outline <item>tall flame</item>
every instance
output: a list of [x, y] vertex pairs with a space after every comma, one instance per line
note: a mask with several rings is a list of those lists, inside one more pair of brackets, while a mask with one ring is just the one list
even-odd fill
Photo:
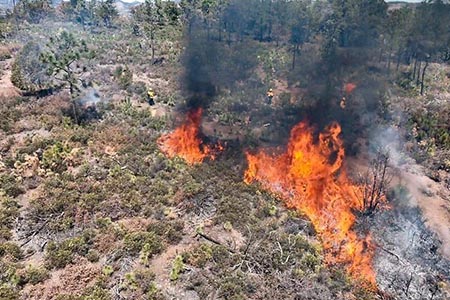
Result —
[[162, 152], [167, 156], [171, 158], [178, 156], [184, 159], [190, 165], [201, 163], [207, 156], [211, 159], [215, 159], [215, 155], [213, 150], [221, 150], [224, 148], [220, 145], [214, 148], [204, 144], [200, 136], [200, 125], [203, 111], [201, 107], [190, 111], [189, 111], [185, 122], [171, 133], [161, 136], [158, 140], [158, 144]]
[[341, 129], [339, 125], [335, 123], [326, 128], [324, 132], [320, 133], [318, 140], [314, 140], [313, 129], [305, 122], [301, 122], [292, 129], [287, 149], [284, 153], [277, 155], [261, 151], [255, 154], [246, 153], [248, 164], [244, 180], [248, 184], [256, 180], [260, 182], [264, 188], [281, 195], [288, 207], [298, 209], [307, 215], [321, 237], [328, 263], [343, 263], [347, 265], [349, 273], [356, 277], [362, 278], [375, 284], [375, 275], [371, 265], [374, 249], [369, 236], [360, 239], [352, 229], [356, 219], [353, 210], [362, 208], [360, 188], [350, 182], [343, 167], [343, 162], [345, 155], [343, 143], [339, 136]]

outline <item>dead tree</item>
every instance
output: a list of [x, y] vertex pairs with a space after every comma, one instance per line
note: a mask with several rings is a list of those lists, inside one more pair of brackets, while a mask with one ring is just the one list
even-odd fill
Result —
[[389, 154], [387, 151], [378, 150], [375, 157], [371, 162], [366, 172], [362, 177], [362, 212], [366, 215], [370, 215], [386, 202], [387, 189], [392, 177], [388, 172]]

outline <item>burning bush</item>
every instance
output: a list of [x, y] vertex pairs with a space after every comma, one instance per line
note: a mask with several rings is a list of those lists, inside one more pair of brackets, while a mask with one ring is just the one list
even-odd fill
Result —
[[[217, 150], [212, 147], [204, 144], [200, 137], [200, 124], [203, 109], [199, 108], [190, 111], [185, 122], [172, 133], [162, 136], [158, 141], [160, 148], [168, 157], [172, 158], [178, 156], [186, 160], [188, 164], [192, 165], [197, 163], [201, 163], [204, 159], [208, 157], [213, 160], [215, 159], [214, 151]], [[218, 144], [217, 149], [221, 150], [222, 147]]]
[[316, 230], [321, 236], [324, 248], [327, 252], [326, 260], [331, 263], [348, 263], [348, 271], [355, 276], [361, 277], [371, 282], [376, 281], [371, 265], [371, 261], [374, 250], [369, 237], [361, 238], [351, 229], [356, 219], [353, 210], [362, 210], [362, 206], [359, 187], [351, 183], [347, 176], [343, 167], [343, 162], [345, 154], [342, 141], [339, 137], [341, 130], [340, 126], [335, 123], [331, 125], [315, 139], [313, 134], [314, 130], [306, 122], [302, 122], [292, 129], [286, 152], [276, 155], [261, 151], [255, 154], [247, 153], [248, 167], [245, 173], [245, 183], [259, 181], [265, 188], [282, 195], [288, 207], [298, 209], [305, 213], [311, 220]]

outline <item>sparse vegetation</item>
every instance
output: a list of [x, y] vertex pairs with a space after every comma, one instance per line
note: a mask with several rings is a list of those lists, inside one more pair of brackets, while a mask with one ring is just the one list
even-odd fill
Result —
[[[420, 230], [406, 242], [400, 238], [383, 248], [392, 227], [400, 233], [403, 226], [418, 227], [420, 210], [406, 209], [409, 195], [403, 186], [392, 189], [386, 172], [391, 162], [398, 169], [415, 159], [442, 189], [430, 192], [430, 185], [417, 187], [416, 195], [423, 189], [433, 200], [447, 197], [450, 184], [450, 112], [448, 102], [450, 83], [450, 5], [438, 0], [399, 8], [379, 0], [262, 1], [258, 0], [147, 1], [135, 5], [105, 1], [74, 0], [54, 5], [46, 0], [23, 0], [0, 19], [0, 299], [84, 300], [189, 298], [196, 299], [433, 299], [446, 298], [445, 281], [449, 269], [437, 250], [440, 244]], [[371, 286], [348, 275], [349, 261], [328, 261], [329, 248], [350, 251], [345, 243], [324, 247], [321, 232], [303, 213], [283, 206], [280, 195], [264, 191], [262, 186], [244, 184], [245, 152], [253, 153], [263, 146], [284, 146], [291, 128], [303, 118], [315, 126], [314, 139], [324, 142], [317, 134], [333, 120], [341, 124], [346, 155], [356, 157], [347, 164], [370, 168], [362, 182], [361, 212], [352, 229], [358, 237], [370, 232], [373, 245], [365, 240], [358, 244], [362, 253], [375, 249], [380, 287], [391, 294], [377, 294]], [[215, 159], [191, 166], [179, 157], [168, 159], [160, 149], [158, 139], [181, 123], [187, 109], [203, 106], [202, 146], [218, 144], [225, 149], [213, 153]], [[380, 153], [372, 163], [365, 157], [365, 144], [372, 146], [375, 124], [395, 129], [402, 142], [392, 157]], [[405, 268], [389, 279], [386, 256]], [[147, 105], [149, 87], [155, 90], [155, 106]], [[386, 225], [376, 232], [369, 229], [382, 219]], [[276, 93], [269, 105], [266, 95], [269, 87]], [[397, 253], [395, 243], [413, 243]], [[329, 161], [338, 160], [339, 153], [331, 154]], [[389, 200], [390, 212], [381, 210]], [[418, 246], [422, 253], [411, 259]], [[339, 189], [340, 170], [335, 177]]]

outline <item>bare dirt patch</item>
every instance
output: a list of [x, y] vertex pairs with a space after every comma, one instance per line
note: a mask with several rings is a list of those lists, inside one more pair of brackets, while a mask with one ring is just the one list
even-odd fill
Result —
[[25, 287], [22, 295], [24, 299], [33, 300], [50, 300], [57, 299], [58, 296], [62, 294], [73, 295], [71, 296], [81, 295], [85, 289], [94, 285], [96, 279], [101, 273], [101, 269], [100, 265], [91, 263], [84, 259], [80, 259], [77, 264], [69, 265], [63, 269], [52, 272], [51, 278], [42, 283], [33, 286], [29, 285]]
[[10, 79], [11, 77], [11, 67], [12, 59], [11, 59], [4, 61], [3, 73], [1, 77], [0, 78], [0, 98], [10, 98], [15, 97], [20, 95], [19, 91], [12, 83]]
[[443, 185], [436, 182], [424, 175], [420, 167], [416, 166], [413, 170], [400, 170], [400, 176], [399, 183], [405, 185], [411, 194], [411, 203], [418, 206], [421, 210], [426, 221], [426, 225], [437, 234], [442, 243], [441, 254], [448, 259], [450, 259], [450, 192]]

